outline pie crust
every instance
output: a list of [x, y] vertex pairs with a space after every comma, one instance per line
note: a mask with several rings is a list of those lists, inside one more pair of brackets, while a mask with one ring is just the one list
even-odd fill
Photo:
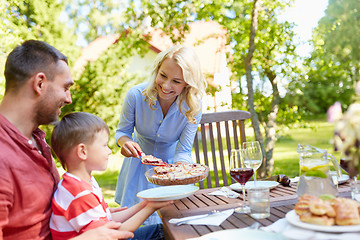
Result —
[[207, 177], [209, 173], [209, 169], [206, 165], [195, 163], [189, 164], [182, 163], [178, 164], [168, 164], [165, 166], [161, 166], [150, 169], [145, 173], [145, 176], [149, 182], [158, 185], [166, 186], [169, 185], [181, 185], [192, 184], [203, 180]]

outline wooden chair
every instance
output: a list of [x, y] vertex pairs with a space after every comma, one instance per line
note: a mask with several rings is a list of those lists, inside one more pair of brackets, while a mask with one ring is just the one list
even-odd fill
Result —
[[[195, 137], [194, 142], [196, 161], [198, 163], [204, 164], [210, 167], [210, 173], [206, 179], [199, 183], [201, 189], [205, 188], [205, 182], [206, 184], [206, 188], [210, 188], [224, 186], [231, 184], [229, 173], [229, 159], [232, 149], [241, 149], [242, 143], [246, 141], [244, 121], [250, 118], [250, 113], [246, 111], [235, 110], [233, 111], [229, 111], [209, 113], [203, 113], [200, 125], [200, 131], [198, 131]], [[215, 185], [211, 183], [213, 178]]]

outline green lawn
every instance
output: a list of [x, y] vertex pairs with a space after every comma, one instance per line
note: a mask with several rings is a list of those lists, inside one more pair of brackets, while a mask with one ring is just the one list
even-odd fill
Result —
[[[336, 158], [340, 157], [338, 153], [334, 153], [332, 142], [333, 136], [333, 124], [330, 124], [324, 121], [312, 121], [307, 124], [308, 128], [300, 128], [294, 127], [290, 129], [285, 128], [281, 128], [275, 147], [274, 156], [275, 161], [273, 174], [284, 174], [290, 177], [294, 177], [298, 175], [299, 169], [299, 163], [298, 165], [299, 158], [296, 149], [298, 144], [309, 144], [323, 149], [327, 149], [329, 153], [332, 153]], [[109, 161], [108, 170], [104, 172], [98, 172], [94, 173], [94, 176], [103, 190], [104, 196], [110, 207], [114, 207], [118, 206], [114, 201], [114, 196], [117, 178], [122, 162], [122, 158], [118, 152], [112, 155], [112, 157]], [[252, 128], [246, 129], [247, 138], [249, 139], [253, 138], [253, 133]]]
[[334, 125], [326, 122], [320, 121], [310, 122], [308, 128], [303, 128], [283, 129], [282, 132], [286, 133], [278, 139], [275, 146], [274, 155], [275, 162], [274, 163], [274, 169], [273, 174], [285, 174], [291, 177], [297, 176], [299, 171], [299, 165], [298, 163], [299, 159], [298, 154], [296, 150], [298, 144], [307, 144], [315, 146], [324, 149], [326, 149], [338, 159], [339, 154], [334, 152], [334, 149], [332, 141], [333, 139], [333, 133]]

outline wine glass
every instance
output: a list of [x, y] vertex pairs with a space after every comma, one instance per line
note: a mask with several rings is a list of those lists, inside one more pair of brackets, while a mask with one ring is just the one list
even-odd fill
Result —
[[254, 184], [256, 187], [256, 172], [262, 163], [263, 157], [261, 147], [259, 142], [258, 141], [254, 141], [252, 142], [245, 142], [243, 143], [244, 157], [244, 162], [246, 166], [247, 167], [252, 168], [254, 171]]
[[242, 206], [235, 209], [235, 212], [240, 213], [248, 213], [250, 212], [250, 208], [246, 205], [245, 194], [245, 186], [246, 182], [250, 179], [254, 172], [255, 171], [251, 168], [245, 166], [243, 156], [244, 158], [244, 155], [243, 150], [236, 149], [231, 151], [230, 166], [230, 175], [233, 180], [241, 184], [242, 188], [243, 198], [243, 202]]

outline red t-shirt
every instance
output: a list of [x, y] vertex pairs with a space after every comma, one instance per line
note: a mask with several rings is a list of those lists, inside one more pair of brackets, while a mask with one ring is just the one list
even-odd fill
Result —
[[91, 184], [68, 172], [63, 175], [63, 178], [60, 182], [52, 200], [52, 207], [53, 213], [50, 222], [51, 233], [54, 240], [71, 238], [91, 229], [99, 227], [112, 220], [110, 211], [103, 197], [101, 189], [93, 176], [91, 179]]
[[0, 113], [0, 239], [51, 239], [49, 224], [51, 213], [51, 201], [52, 197], [60, 178], [51, 154], [50, 148], [44, 139], [45, 133], [38, 128], [32, 133], [40, 149], [36, 149], [30, 140], [26, 137], [13, 125], [3, 116]]

